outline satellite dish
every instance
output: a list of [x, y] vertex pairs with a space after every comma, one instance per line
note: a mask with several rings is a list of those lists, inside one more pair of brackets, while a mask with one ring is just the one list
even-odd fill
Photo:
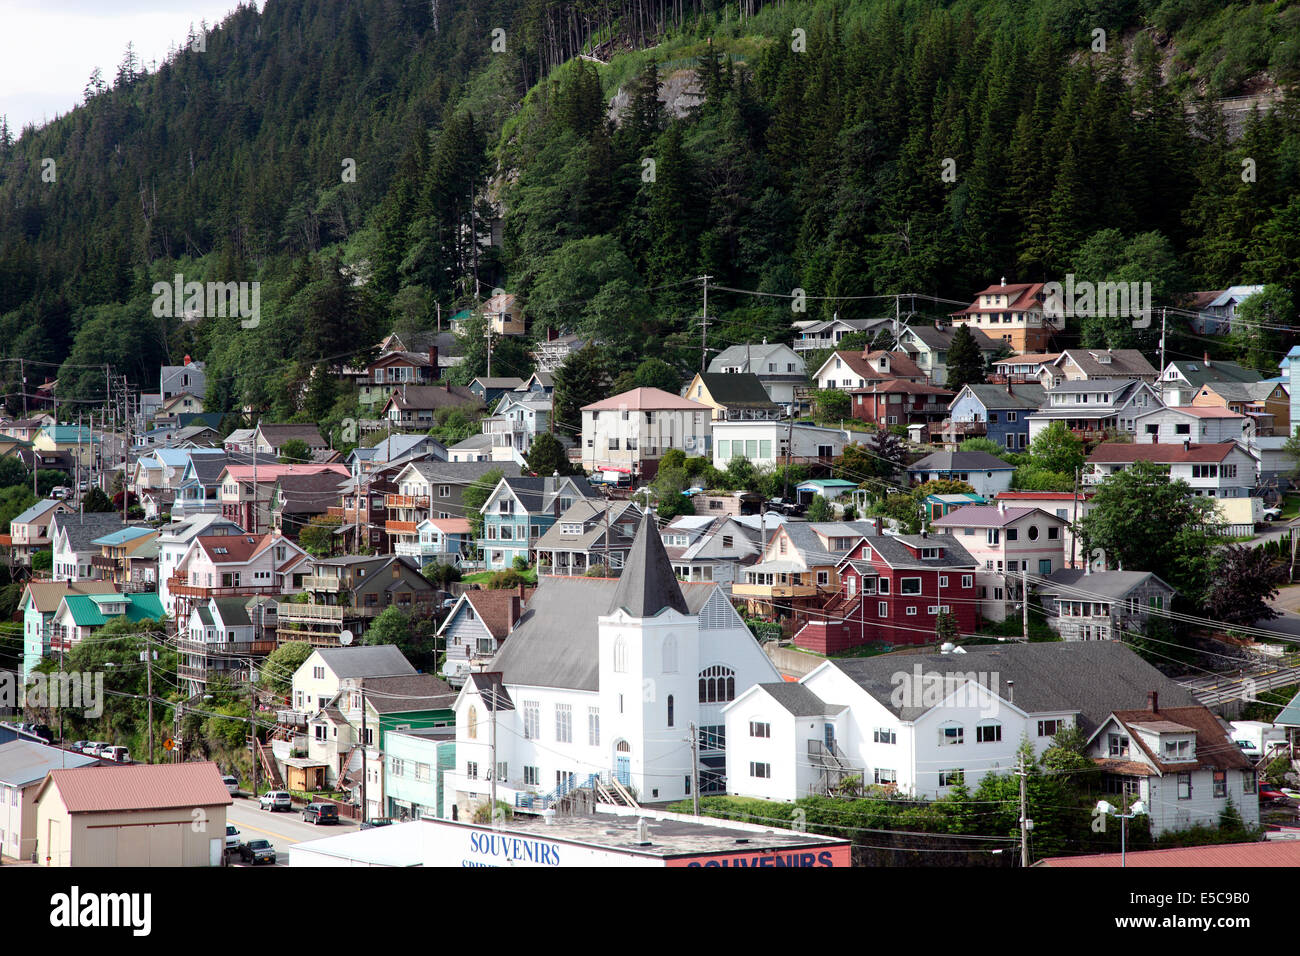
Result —
[[345, 629], [340, 633], [339, 638], [340, 645], [344, 646], [348, 646], [352, 644], [354, 636], [351, 630]]

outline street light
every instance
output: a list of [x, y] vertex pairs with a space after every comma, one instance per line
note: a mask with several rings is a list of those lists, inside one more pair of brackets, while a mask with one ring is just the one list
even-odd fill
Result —
[[1134, 803], [1127, 814], [1119, 812], [1117, 808], [1106, 801], [1101, 799], [1096, 806], [1096, 811], [1103, 814], [1113, 815], [1121, 820], [1121, 868], [1126, 867], [1126, 825], [1128, 820], [1140, 815], [1145, 815], [1147, 811], [1141, 799]]

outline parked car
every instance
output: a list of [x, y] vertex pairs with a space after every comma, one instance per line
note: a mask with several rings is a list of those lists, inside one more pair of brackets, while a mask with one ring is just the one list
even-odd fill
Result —
[[1286, 799], [1286, 795], [1275, 785], [1261, 782], [1259, 786], [1258, 792], [1259, 800], [1267, 802], [1273, 802]]
[[311, 803], [306, 806], [302, 812], [303, 822], [311, 822], [317, 826], [323, 823], [338, 824], [338, 812], [337, 807], [331, 804]]
[[51, 492], [51, 498], [66, 499], [72, 495], [72, 489], [66, 486], [55, 486]]
[[124, 764], [133, 762], [132, 761], [129, 751], [126, 747], [118, 746], [110, 746], [102, 749], [100, 753], [101, 759], [105, 759]]
[[237, 778], [230, 775], [222, 776], [222, 781], [231, 796], [236, 796], [239, 791], [239, 782]]
[[377, 818], [365, 821], [360, 824], [360, 829], [366, 829], [386, 826], [390, 826], [394, 821], [390, 818]]
[[258, 839], [249, 841], [237, 847], [241, 861], [255, 865], [265, 862], [276, 863], [276, 852], [273, 845], [267, 839]]
[[287, 791], [268, 791], [259, 798], [259, 804], [261, 809], [273, 812], [279, 810], [292, 810], [292, 797]]
[[79, 740], [72, 743], [69, 749], [75, 752], [83, 752], [90, 741], [83, 740]]
[[1277, 507], [1270, 508], [1265, 508], [1262, 513], [1262, 517], [1265, 522], [1272, 522], [1278, 520], [1281, 514], [1281, 508]]
[[232, 824], [227, 824], [226, 828], [225, 843], [225, 849], [229, 851], [238, 849], [240, 844], [240, 831]]
[[92, 741], [83, 748], [83, 753], [89, 756], [101, 757], [103, 749], [112, 746], [106, 742], [96, 741]]

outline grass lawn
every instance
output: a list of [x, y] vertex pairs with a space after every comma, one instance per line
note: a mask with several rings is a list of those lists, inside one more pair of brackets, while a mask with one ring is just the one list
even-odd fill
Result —
[[[494, 571], [485, 571], [466, 576], [462, 578], [462, 583], [467, 584], [478, 584], [481, 586], [486, 586], [494, 574], [499, 573]], [[536, 569], [531, 569], [521, 572], [516, 572], [524, 578], [527, 583], [532, 584], [536, 584], [537, 578], [537, 573]]]
[[1290, 494], [1285, 496], [1281, 513], [1279, 520], [1291, 520], [1300, 517], [1300, 494]]

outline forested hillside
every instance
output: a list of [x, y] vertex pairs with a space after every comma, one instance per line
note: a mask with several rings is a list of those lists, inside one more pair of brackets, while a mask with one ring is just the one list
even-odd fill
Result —
[[[750, 336], [790, 339], [792, 318], [880, 315], [895, 304], [871, 297], [913, 292], [962, 301], [991, 281], [1114, 277], [1152, 281], [1157, 306], [1185, 291], [1248, 282], [1296, 287], [1300, 272], [1300, 115], [1280, 92], [1297, 79], [1300, 58], [1300, 8], [1290, 3], [1124, 0], [773, 3], [358, 0], [268, 0], [263, 13], [244, 7], [207, 36], [204, 52], [185, 50], [148, 75], [129, 62], [69, 116], [0, 144], [0, 355], [62, 364], [61, 398], [101, 399], [105, 361], [147, 389], [161, 361], [189, 354], [209, 361], [209, 406], [335, 423], [353, 410], [332, 374], [390, 329], [424, 328], [498, 287], [520, 294], [535, 337], [554, 327], [603, 340], [611, 379], [654, 353], [685, 372], [700, 361], [701, 275], [711, 275], [709, 346], [722, 347]], [[181, 272], [188, 279], [261, 282], [261, 319], [254, 329], [228, 317], [189, 323], [152, 314], [152, 284]], [[1249, 92], [1268, 102], [1234, 139], [1213, 100]], [[1084, 327], [1088, 344], [1150, 345], [1130, 327]], [[503, 346], [492, 367], [499, 374], [527, 370], [523, 347]], [[484, 372], [482, 343], [471, 340], [461, 378]], [[1267, 329], [1252, 347], [1266, 357], [1291, 341]], [[665, 108], [654, 91], [691, 88], [702, 93]], [[793, 289], [806, 290], [806, 313], [791, 312]], [[42, 179], [43, 159], [54, 159], [55, 182]], [[1289, 301], [1273, 325], [1295, 323]]]

